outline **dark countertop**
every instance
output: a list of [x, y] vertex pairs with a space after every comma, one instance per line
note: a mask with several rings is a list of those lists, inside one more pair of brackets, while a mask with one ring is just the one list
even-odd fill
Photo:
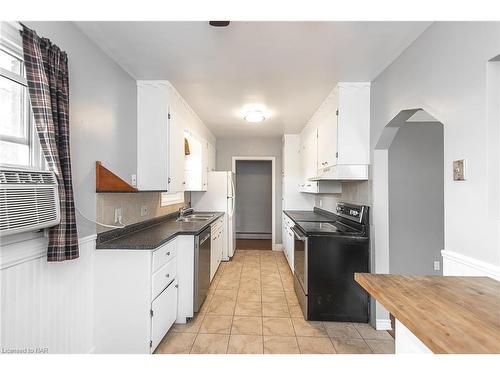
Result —
[[[343, 236], [356, 237], [362, 240], [366, 240], [366, 236], [360, 236], [361, 227], [359, 230], [348, 230], [344, 228], [343, 230], [321, 230], [316, 226], [308, 224], [317, 223], [326, 223], [328, 222], [333, 223], [339, 221], [339, 217], [333, 213], [316, 207], [313, 208], [315, 209], [311, 211], [297, 210], [285, 210], [283, 211], [294, 223], [300, 230], [308, 236], [330, 236], [335, 234], [337, 236], [341, 235]], [[335, 227], [339, 228], [338, 222]]]
[[[179, 235], [196, 235], [200, 233], [225, 214], [222, 212], [202, 212], [216, 215], [209, 220], [198, 222], [176, 222], [177, 213], [153, 219], [140, 223], [130, 225], [123, 228], [116, 229], [98, 234], [96, 245], [96, 249], [154, 249], [169, 241]], [[203, 213], [197, 211], [194, 213]]]
[[296, 223], [300, 221], [305, 222], [330, 222], [338, 220], [333, 213], [314, 207], [314, 210], [309, 211], [297, 210], [284, 210], [283, 212], [291, 219]]

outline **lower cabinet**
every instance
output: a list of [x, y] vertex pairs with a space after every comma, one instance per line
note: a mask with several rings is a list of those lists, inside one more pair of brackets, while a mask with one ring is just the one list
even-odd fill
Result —
[[177, 287], [176, 280], [173, 280], [160, 294], [152, 303], [151, 312], [151, 347], [155, 349], [177, 318]]
[[224, 222], [223, 218], [221, 218], [211, 225], [211, 257], [210, 278], [210, 282], [215, 275], [222, 260], [223, 256], [224, 226]]
[[96, 249], [94, 256], [94, 309], [95, 326], [94, 337], [96, 353], [128, 353], [147, 354], [153, 352], [177, 318], [178, 312], [177, 243], [177, 238], [155, 249]]
[[284, 250], [284, 254], [287, 260], [293, 274], [294, 271], [294, 234], [291, 228], [292, 228], [294, 224], [292, 220], [285, 214], [283, 214], [283, 222], [282, 227], [283, 235], [282, 239]]

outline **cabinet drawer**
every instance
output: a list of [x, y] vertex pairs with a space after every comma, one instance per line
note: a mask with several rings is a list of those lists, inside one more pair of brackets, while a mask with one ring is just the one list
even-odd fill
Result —
[[175, 321], [177, 314], [177, 280], [174, 280], [152, 303], [151, 309], [152, 313], [151, 320], [151, 352], [153, 352]]
[[164, 265], [176, 256], [177, 246], [176, 247], [177, 241], [174, 239], [153, 252], [152, 267], [152, 271], [153, 273], [160, 269]]
[[211, 227], [211, 233], [212, 237], [218, 234], [222, 229], [223, 222], [222, 219], [219, 219], [219, 220], [212, 224]]
[[156, 298], [169, 283], [176, 277], [177, 269], [177, 260], [178, 259], [174, 258], [153, 274], [152, 279], [152, 299]]

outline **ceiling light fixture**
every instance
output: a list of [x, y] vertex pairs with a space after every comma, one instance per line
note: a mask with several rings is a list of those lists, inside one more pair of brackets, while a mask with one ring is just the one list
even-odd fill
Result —
[[244, 120], [248, 122], [255, 123], [261, 122], [265, 120], [266, 118], [265, 114], [262, 111], [258, 110], [251, 110], [253, 111], [248, 111], [244, 116]]
[[209, 21], [209, 24], [214, 27], [227, 27], [230, 23], [230, 21]]

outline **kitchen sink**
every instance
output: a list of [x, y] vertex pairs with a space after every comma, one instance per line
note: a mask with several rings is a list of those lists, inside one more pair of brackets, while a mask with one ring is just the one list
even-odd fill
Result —
[[210, 219], [216, 215], [213, 214], [190, 214], [178, 218], [176, 221], [181, 222], [199, 222], [206, 221]]
[[211, 218], [215, 216], [214, 214], [191, 214], [184, 217], [189, 218], [202, 218], [207, 219]]
[[197, 218], [189, 217], [182, 217], [184, 218], [179, 218], [175, 221], [182, 222], [200, 222], [209, 220], [209, 218], [205, 217], [206, 218], [195, 217]]

